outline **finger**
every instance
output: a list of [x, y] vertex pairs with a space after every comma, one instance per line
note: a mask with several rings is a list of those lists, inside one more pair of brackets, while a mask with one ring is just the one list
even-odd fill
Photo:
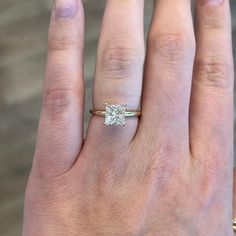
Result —
[[84, 96], [83, 69], [83, 50], [84, 24], [83, 7], [80, 0], [56, 0], [53, 9], [49, 33], [49, 41], [48, 58], [43, 94], [43, 105], [40, 119], [34, 165], [36, 172], [47, 176], [55, 175], [59, 175], [70, 169], [78, 155], [80, 151], [83, 140], [83, 118]]
[[[108, 0], [104, 15], [98, 50], [96, 71], [93, 94], [93, 108], [96, 110], [104, 110], [104, 104], [127, 104], [127, 110], [138, 110], [140, 105], [140, 101], [142, 85], [144, 50], [143, 17], [144, 0], [130, 0], [126, 1]], [[135, 134], [138, 122], [138, 118], [127, 118], [127, 123], [126, 127], [118, 126], [104, 126], [104, 117], [93, 116], [90, 123], [88, 134], [87, 141], [94, 144], [103, 143], [100, 147], [112, 148], [116, 145], [121, 146], [129, 144]], [[109, 147], [106, 146], [109, 142]]]
[[195, 48], [195, 43], [191, 11], [191, 1], [187, 0], [160, 0], [155, 2], [154, 13], [148, 39], [147, 59], [145, 71], [144, 90], [142, 106], [143, 112], [140, 127], [140, 134], [146, 134], [145, 130], [149, 130], [149, 134], [161, 145], [166, 145], [162, 142], [174, 143], [176, 147], [181, 148], [188, 148], [188, 118], [191, 84], [192, 72]]
[[233, 215], [236, 216], [236, 169], [234, 169], [233, 178], [233, 195], [234, 193], [233, 198], [233, 207], [234, 211], [233, 209]]
[[233, 217], [236, 217], [236, 169], [234, 169], [233, 180]]
[[214, 162], [222, 168], [232, 163], [233, 135], [233, 71], [231, 37], [230, 10], [228, 0], [202, 1], [198, 0], [196, 3], [196, 17], [197, 51], [195, 61], [191, 102], [190, 117], [191, 148], [193, 155], [200, 157], [205, 158], [207, 153], [214, 158]]

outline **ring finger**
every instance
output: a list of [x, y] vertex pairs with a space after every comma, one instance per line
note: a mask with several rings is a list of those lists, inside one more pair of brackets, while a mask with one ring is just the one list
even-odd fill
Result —
[[[126, 110], [138, 110], [140, 105], [143, 73], [144, 49], [143, 16], [144, 0], [130, 0], [126, 1], [108, 0], [105, 11], [102, 26], [98, 49], [93, 95], [93, 110], [105, 110], [105, 103], [110, 104], [127, 104]], [[106, 150], [115, 147], [119, 149], [123, 146], [128, 146], [136, 132], [138, 121], [137, 117], [131, 118], [127, 118], [126, 123], [126, 127], [118, 126], [104, 126], [104, 117], [94, 115], [91, 120], [89, 127], [88, 136], [89, 143], [102, 149], [107, 142], [110, 144], [108, 148], [106, 144]]]

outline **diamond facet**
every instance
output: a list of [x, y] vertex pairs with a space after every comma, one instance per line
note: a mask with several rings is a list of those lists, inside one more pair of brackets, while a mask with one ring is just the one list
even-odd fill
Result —
[[110, 105], [106, 104], [106, 109], [105, 120], [104, 124], [108, 126], [111, 125], [120, 125], [124, 126], [126, 125], [125, 116], [126, 106], [125, 104], [121, 105]]

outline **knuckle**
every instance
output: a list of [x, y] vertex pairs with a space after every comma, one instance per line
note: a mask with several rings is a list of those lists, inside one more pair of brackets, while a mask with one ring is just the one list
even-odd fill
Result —
[[200, 158], [193, 166], [193, 171], [194, 175], [197, 179], [197, 192], [201, 192], [201, 195], [198, 196], [199, 207], [203, 208], [207, 207], [209, 202], [212, 202], [217, 199], [218, 191], [220, 185], [221, 190], [223, 191], [227, 189], [227, 182], [229, 178], [229, 172], [228, 174], [229, 164], [228, 159], [223, 156], [219, 151], [207, 151], [209, 152], [204, 151], [203, 153], [198, 154]]
[[203, 168], [203, 170], [200, 170], [202, 174], [198, 180], [198, 191], [201, 192], [201, 196], [200, 194], [197, 199], [199, 204], [198, 207], [202, 208], [206, 208], [209, 202], [212, 202], [214, 198], [215, 199], [217, 192], [216, 194], [217, 186], [222, 184], [220, 183], [222, 182], [219, 177], [219, 172], [216, 168], [212, 168], [212, 166], [208, 167], [207, 171], [206, 168]]
[[201, 58], [195, 60], [195, 73], [197, 73], [197, 77], [196, 75], [197, 80], [203, 83], [207, 86], [215, 88], [230, 88], [232, 84], [232, 82], [229, 75], [229, 71], [230, 71], [232, 67], [231, 63], [227, 61], [224, 57], [201, 57]]
[[224, 18], [220, 17], [219, 18], [219, 14], [215, 14], [215, 12], [210, 12], [207, 17], [204, 17], [203, 20], [203, 27], [204, 27], [209, 30], [220, 30], [224, 28], [225, 27], [225, 23]]
[[43, 97], [43, 108], [46, 109], [47, 113], [48, 113], [52, 116], [56, 116], [64, 113], [68, 111], [69, 111], [72, 101], [76, 96], [75, 92], [73, 89], [69, 88], [49, 88], [51, 89], [47, 89]]
[[155, 176], [156, 181], [155, 181], [158, 185], [163, 187], [161, 191], [166, 191], [165, 187], [168, 181], [168, 176], [170, 176], [173, 171], [179, 172], [178, 171], [179, 165], [181, 165], [179, 161], [178, 164], [175, 159], [176, 158], [180, 155], [179, 152], [176, 147], [174, 147], [173, 141], [160, 141], [159, 139], [159, 144], [149, 148], [151, 150], [148, 154], [149, 158], [148, 157], [149, 161], [146, 165], [144, 173], [145, 178], [150, 178], [150, 176]]
[[77, 36], [75, 32], [68, 27], [69, 28], [63, 27], [59, 27], [55, 29], [53, 29], [49, 32], [48, 45], [49, 50], [61, 51], [66, 50], [72, 49], [77, 47]]
[[114, 48], [109, 48], [107, 49], [103, 52], [100, 67], [102, 73], [108, 74], [112, 78], [118, 78], [129, 77], [133, 72], [135, 67], [139, 64], [140, 60], [140, 56], [138, 54], [135, 49], [121, 47], [118, 47]]
[[189, 53], [190, 52], [194, 52], [195, 50], [195, 45], [194, 41], [189, 39], [189, 38], [186, 34], [180, 33], [166, 33], [161, 35], [150, 33], [148, 40], [148, 44], [149, 52], [154, 55], [158, 55], [162, 57], [168, 61], [181, 61], [185, 59]]
[[[78, 187], [73, 180], [72, 182], [71, 179], [77, 177], [72, 175], [74, 174], [70, 172], [68, 172], [58, 176], [53, 176], [55, 175], [48, 176], [48, 174], [42, 173], [39, 174], [34, 172], [31, 172], [27, 189], [27, 206], [33, 209], [38, 206], [37, 202], [41, 202], [41, 207], [48, 207], [51, 203], [52, 208], [54, 204], [53, 203], [59, 204], [63, 204], [63, 203], [66, 199], [70, 199], [70, 201], [74, 201], [75, 199], [73, 195], [77, 193], [78, 191]], [[35, 188], [32, 186], [38, 186], [42, 190], [40, 191], [35, 191]], [[46, 170], [42, 170], [43, 173]]]

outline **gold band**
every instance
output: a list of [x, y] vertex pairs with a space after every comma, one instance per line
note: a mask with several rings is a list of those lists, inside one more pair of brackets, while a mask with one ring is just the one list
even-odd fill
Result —
[[234, 217], [232, 221], [233, 229], [235, 233], [236, 231], [236, 217]]
[[[141, 111], [125, 111], [125, 117], [134, 117], [139, 116], [137, 117], [141, 116]], [[101, 116], [105, 116], [106, 115], [106, 111], [104, 110], [90, 110], [90, 113], [93, 115]]]

